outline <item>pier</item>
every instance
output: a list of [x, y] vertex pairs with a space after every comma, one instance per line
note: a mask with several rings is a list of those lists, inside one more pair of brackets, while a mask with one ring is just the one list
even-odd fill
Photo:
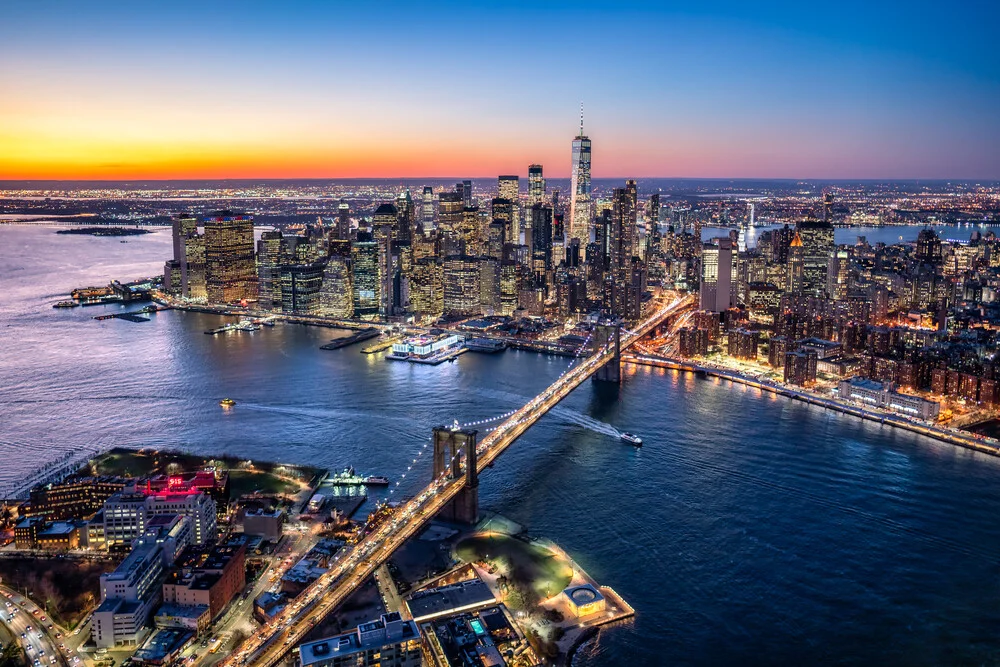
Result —
[[333, 350], [338, 349], [374, 338], [382, 334], [379, 329], [373, 327], [358, 331], [353, 334], [343, 338], [335, 339], [324, 345], [320, 346], [320, 349], [327, 350]]

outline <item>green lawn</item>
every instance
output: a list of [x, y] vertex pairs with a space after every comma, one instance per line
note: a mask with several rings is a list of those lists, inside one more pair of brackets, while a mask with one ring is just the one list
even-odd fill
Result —
[[574, 573], [568, 562], [546, 548], [498, 533], [474, 535], [459, 542], [456, 547], [456, 555], [464, 562], [485, 561], [497, 564], [499, 572], [505, 573], [515, 585], [532, 588], [541, 600], [560, 593], [570, 582]]
[[235, 498], [258, 491], [267, 494], [295, 494], [302, 488], [297, 484], [286, 481], [270, 473], [241, 470], [232, 470], [229, 475], [231, 496]]

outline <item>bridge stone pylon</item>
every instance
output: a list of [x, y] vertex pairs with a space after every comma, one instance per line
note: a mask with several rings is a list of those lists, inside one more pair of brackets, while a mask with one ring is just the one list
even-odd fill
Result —
[[620, 384], [621, 380], [621, 351], [620, 347], [621, 327], [617, 324], [597, 324], [593, 333], [595, 350], [600, 350], [610, 341], [613, 346], [613, 357], [593, 375], [595, 381], [609, 382]]
[[433, 468], [434, 480], [444, 474], [453, 479], [465, 476], [465, 485], [458, 494], [439, 514], [442, 519], [461, 523], [474, 524], [478, 522], [478, 506], [477, 431], [451, 427], [440, 426], [433, 429]]

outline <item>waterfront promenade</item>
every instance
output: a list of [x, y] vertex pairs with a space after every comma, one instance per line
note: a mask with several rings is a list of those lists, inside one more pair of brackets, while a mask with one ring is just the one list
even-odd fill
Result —
[[697, 374], [708, 377], [715, 377], [797, 400], [826, 409], [831, 409], [863, 419], [904, 429], [945, 442], [991, 455], [1000, 457], [1000, 440], [977, 435], [956, 429], [911, 419], [895, 413], [864, 407], [854, 403], [768, 380], [760, 379], [728, 369], [648, 354], [622, 354], [622, 363], [631, 363]]

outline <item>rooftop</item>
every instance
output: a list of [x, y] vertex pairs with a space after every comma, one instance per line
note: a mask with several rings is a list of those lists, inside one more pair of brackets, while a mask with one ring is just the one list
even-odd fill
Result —
[[321, 662], [327, 662], [356, 653], [419, 638], [419, 634], [416, 623], [410, 620], [402, 621], [398, 613], [384, 614], [381, 619], [363, 624], [350, 633], [301, 644], [299, 650], [302, 667]]
[[406, 601], [407, 606], [416, 622], [447, 614], [470, 610], [482, 606], [495, 604], [496, 600], [486, 584], [481, 580], [477, 578], [450, 585], [416, 592], [411, 595]]

